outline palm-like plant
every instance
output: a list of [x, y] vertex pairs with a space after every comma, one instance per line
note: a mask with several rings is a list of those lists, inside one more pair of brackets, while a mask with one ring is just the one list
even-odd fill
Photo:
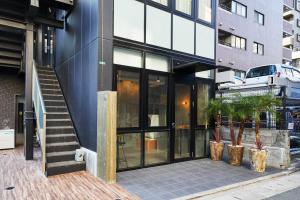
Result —
[[221, 125], [221, 113], [224, 108], [224, 106], [222, 104], [222, 100], [219, 98], [215, 98], [217, 99], [211, 99], [207, 105], [205, 109], [208, 115], [214, 118], [215, 122], [215, 128], [214, 137], [216, 142], [219, 143], [221, 140], [221, 131], [220, 133]]
[[260, 119], [260, 115], [262, 112], [266, 112], [275, 113], [276, 111], [276, 106], [277, 106], [281, 105], [281, 101], [272, 95], [270, 94], [266, 94], [268, 95], [259, 96], [255, 96], [247, 97], [249, 102], [252, 106], [252, 111], [254, 116], [255, 122], [255, 133], [256, 143], [257, 149], [262, 150], [262, 146], [260, 134], [260, 125], [261, 121]]
[[235, 103], [229, 100], [229, 103], [228, 101], [224, 102], [223, 107], [223, 111], [226, 116], [227, 114], [228, 119], [228, 123], [230, 131], [230, 136], [232, 144], [232, 146], [236, 146], [236, 142], [234, 130], [234, 120], [237, 116], [237, 112], [236, 108], [237, 108]]

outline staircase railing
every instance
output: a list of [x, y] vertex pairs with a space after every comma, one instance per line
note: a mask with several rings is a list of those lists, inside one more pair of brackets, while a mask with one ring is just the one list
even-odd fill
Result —
[[42, 168], [44, 174], [46, 170], [46, 111], [42, 94], [37, 71], [35, 62], [33, 61], [32, 88], [32, 96], [35, 112], [37, 124], [37, 136], [41, 147], [42, 155]]

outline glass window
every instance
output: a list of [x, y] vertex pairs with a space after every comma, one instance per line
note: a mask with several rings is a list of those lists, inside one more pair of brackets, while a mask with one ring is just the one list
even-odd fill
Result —
[[133, 72], [118, 70], [117, 75], [117, 128], [139, 127], [139, 118], [140, 110], [139, 106], [140, 98], [140, 74], [137, 72]]
[[211, 23], [212, 17], [212, 4], [211, 0], [199, 0], [198, 14], [198, 18], [200, 19], [208, 22]]
[[231, 8], [231, 12], [236, 13], [237, 11], [237, 3], [234, 1], [232, 1]]
[[163, 11], [160, 9], [155, 8], [150, 6], [147, 6], [147, 12], [146, 33], [146, 43], [166, 48], [171, 48], [171, 14], [168, 12]]
[[149, 75], [148, 86], [148, 126], [151, 127], [167, 126], [167, 111], [168, 91], [168, 78], [164, 76], [158, 75]]
[[214, 59], [215, 55], [215, 30], [211, 28], [197, 23], [196, 26], [196, 55], [212, 59]]
[[146, 69], [154, 70], [156, 71], [169, 72], [170, 70], [169, 63], [169, 59], [166, 57], [153, 54], [147, 53], [146, 56]]
[[195, 153], [197, 158], [205, 157], [206, 155], [206, 142], [207, 134], [208, 136], [207, 130], [196, 130], [195, 135], [195, 140], [196, 146]]
[[190, 15], [191, 15], [192, 7], [192, 0], [176, 0], [176, 10], [187, 14]]
[[241, 46], [240, 44], [241, 49], [246, 49], [246, 42], [244, 38], [241, 38]]
[[174, 15], [173, 20], [173, 49], [179, 51], [187, 53], [194, 54], [194, 22], [191, 21], [178, 16]]
[[197, 89], [197, 124], [200, 125], [204, 126], [208, 125], [207, 115], [206, 114], [205, 109], [208, 103], [210, 96], [210, 86], [207, 84], [198, 84]]
[[233, 35], [231, 35], [231, 45], [232, 47], [244, 50], [246, 50], [246, 40], [247, 39], [243, 38]]
[[241, 38], [237, 37], [234, 38], [236, 38], [235, 47], [240, 49], [241, 47]]
[[246, 17], [247, 13], [247, 11], [246, 6], [245, 6], [242, 4], [235, 1], [232, 1], [231, 6], [231, 12], [241, 16]]
[[253, 45], [253, 53], [260, 55], [264, 55], [264, 45], [256, 42], [254, 42]]
[[254, 42], [253, 45], [253, 53], [256, 53], [257, 55], [257, 51], [258, 47], [257, 48], [258, 44]]
[[144, 42], [144, 4], [140, 2], [132, 0], [115, 0], [114, 3], [114, 35], [116, 36], [125, 38], [141, 42]]
[[255, 19], [256, 22], [262, 25], [264, 25], [264, 15], [261, 13], [257, 11], [254, 11]]
[[275, 75], [277, 72], [276, 67], [273, 65], [268, 65], [266, 66], [258, 67], [250, 69], [251, 70], [247, 73], [246, 78], [253, 78], [258, 77], [271, 75]]
[[151, 165], [155, 164], [168, 162], [169, 148], [169, 133], [167, 132], [147, 132], [149, 133], [145, 133], [145, 165]]
[[214, 79], [214, 72], [216, 71], [212, 70], [208, 70], [206, 71], [197, 72], [196, 71], [195, 76], [199, 78]]
[[168, 6], [168, 0], [153, 0], [151, 1], [156, 2], [163, 5]]
[[121, 169], [123, 169], [137, 167], [141, 166], [141, 134], [139, 133], [129, 133], [127, 134], [119, 134], [117, 137], [117, 159], [118, 163], [117, 163], [119, 171]]
[[116, 64], [128, 66], [140, 68], [142, 68], [142, 53], [139, 51], [132, 50], [123, 48], [115, 47], [114, 50], [113, 56], [114, 56], [113, 60], [114, 64]]

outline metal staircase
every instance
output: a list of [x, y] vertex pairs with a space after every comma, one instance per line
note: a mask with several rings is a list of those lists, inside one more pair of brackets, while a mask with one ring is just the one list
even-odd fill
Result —
[[[39, 131], [41, 136], [40, 137], [42, 149], [44, 154], [45, 172], [47, 176], [77, 171], [84, 170], [86, 166], [84, 161], [80, 162], [75, 161], [75, 150], [80, 148], [78, 140], [75, 134], [75, 130], [61, 89], [53, 68], [43, 67], [36, 68], [36, 74], [39, 84], [39, 88], [41, 95], [41, 101], [40, 105], [45, 108], [43, 109], [36, 108], [40, 111], [35, 110], [39, 129], [44, 131]], [[44, 112], [43, 117], [41, 117], [43, 112]], [[44, 139], [44, 146], [43, 143], [43, 137]]]

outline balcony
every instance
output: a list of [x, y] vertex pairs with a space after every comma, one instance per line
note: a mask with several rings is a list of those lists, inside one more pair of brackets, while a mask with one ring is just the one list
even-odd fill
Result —
[[293, 4], [294, 0], [284, 0], [284, 5], [289, 7], [292, 8], [293, 8]]
[[288, 60], [291, 61], [292, 59], [292, 50], [289, 48], [283, 47], [283, 58], [284, 60]]
[[298, 59], [300, 59], [300, 50], [298, 50], [293, 52], [292, 53], [292, 58], [293, 60]]
[[283, 30], [284, 32], [289, 34], [292, 35], [293, 26], [292, 23], [285, 20], [283, 20]]
[[289, 36], [284, 38], [283, 39], [282, 46], [285, 47], [289, 47], [293, 45], [293, 36]]

